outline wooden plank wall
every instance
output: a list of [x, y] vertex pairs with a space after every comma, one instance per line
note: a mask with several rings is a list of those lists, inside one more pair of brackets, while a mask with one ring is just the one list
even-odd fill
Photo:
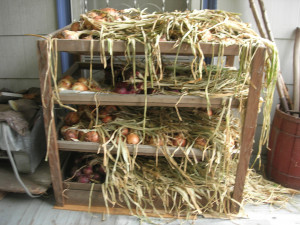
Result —
[[57, 29], [56, 8], [56, 0], [33, 0], [29, 1], [17, 0], [12, 1], [8, 0], [2, 0], [0, 10], [0, 50], [1, 54], [0, 61], [0, 89], [4, 88], [8, 88], [13, 91], [17, 91], [31, 87], [39, 87], [38, 67], [38, 63], [36, 42], [37, 38], [29, 36], [24, 36], [24, 34], [36, 34], [45, 35]]
[[[277, 0], [264, 0], [268, 16], [270, 23], [275, 39], [276, 44], [279, 52], [281, 67], [282, 74], [288, 89], [289, 89], [289, 93], [292, 99], [293, 87], [293, 50], [295, 35], [295, 31], [296, 27], [300, 25], [300, 0], [291, 0], [287, 1]], [[243, 1], [231, 0], [223, 0], [218, 2], [218, 9], [240, 13], [243, 21], [251, 24], [251, 26], [258, 33], [257, 27], [253, 18], [251, 10], [249, 4], [248, 0]], [[257, 130], [256, 135], [254, 146], [254, 150], [257, 150], [260, 135], [260, 131], [262, 124], [263, 117], [260, 113], [258, 120]], [[274, 97], [274, 102], [272, 111], [271, 116], [273, 118], [275, 111], [275, 107], [279, 102], [279, 98], [276, 90]], [[266, 155], [267, 150], [265, 148], [263, 156], [267, 156]], [[256, 0], [255, 2], [258, 8], [259, 8], [258, 2]]]

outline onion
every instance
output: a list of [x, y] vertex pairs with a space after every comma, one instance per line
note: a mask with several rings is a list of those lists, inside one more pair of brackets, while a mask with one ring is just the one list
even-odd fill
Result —
[[66, 78], [62, 79], [58, 82], [58, 87], [59, 91], [66, 90], [67, 90], [71, 89], [72, 85], [72, 83], [70, 79], [64, 79]]
[[81, 175], [80, 177], [79, 175], [77, 182], [82, 183], [89, 183], [90, 182], [89, 178], [85, 175]]
[[115, 112], [118, 111], [117, 107], [112, 105], [107, 105], [105, 108], [106, 111], [110, 114]]
[[104, 118], [108, 116], [110, 114], [104, 109], [103, 109], [99, 111], [99, 116], [98, 114], [99, 118]]
[[68, 129], [67, 131], [66, 129], [66, 133], [65, 131], [63, 138], [64, 136], [64, 140], [70, 141], [74, 139], [78, 139], [78, 131], [74, 129]]
[[70, 28], [71, 31], [79, 31], [80, 29], [80, 23], [78, 22], [73, 22]]
[[203, 147], [207, 144], [207, 140], [205, 138], [199, 137], [195, 140], [195, 144], [199, 146], [203, 146]]
[[127, 143], [130, 144], [138, 144], [140, 140], [138, 135], [134, 133], [131, 133], [127, 135]]
[[92, 179], [99, 181], [100, 181], [100, 177], [101, 177], [99, 173], [93, 173], [92, 175]]
[[78, 123], [80, 119], [80, 118], [77, 112], [69, 112], [65, 117], [65, 124], [71, 126]]
[[84, 84], [87, 86], [88, 84], [88, 80], [86, 78], [82, 77], [81, 77], [76, 81]]
[[66, 79], [70, 81], [72, 83], [74, 80], [72, 76], [70, 75], [66, 75], [61, 79]]
[[125, 127], [126, 128], [122, 128], [121, 133], [122, 135], [127, 136], [129, 132], [129, 129]]
[[87, 91], [88, 89], [88, 88], [85, 84], [80, 82], [77, 82], [73, 84], [72, 89], [72, 90], [79, 91]]
[[64, 39], [77, 40], [79, 39], [79, 35], [76, 31], [64, 30], [63, 32], [62, 30], [62, 34], [64, 38]]
[[93, 18], [99, 15], [95, 12], [93, 11], [91, 11], [87, 13], [87, 16], [91, 18]]
[[102, 122], [105, 123], [111, 122], [113, 120], [112, 116], [109, 115], [105, 116], [103, 119], [102, 117]]
[[114, 91], [119, 94], [129, 94], [129, 93], [126, 87], [118, 87], [120, 88], [116, 88]]
[[164, 141], [163, 138], [158, 137], [160, 138], [154, 138], [152, 136], [149, 142], [150, 145], [159, 146], [163, 146], [164, 145]]
[[90, 142], [99, 142], [99, 134], [95, 131], [90, 131], [86, 133], [84, 139], [85, 141]]
[[88, 167], [83, 168], [83, 170], [82, 170], [85, 175], [91, 175], [93, 172], [93, 170], [91, 166], [86, 166]]
[[62, 126], [60, 130], [61, 135], [64, 136], [65, 133], [68, 129], [69, 128], [71, 127], [69, 126]]
[[210, 109], [207, 110], [207, 115], [210, 116], [214, 115], [213, 114], [212, 110]]
[[180, 146], [184, 147], [186, 146], [186, 142], [187, 142], [183, 135], [181, 134], [177, 135], [176, 135], [173, 140], [172, 143], [174, 146]]

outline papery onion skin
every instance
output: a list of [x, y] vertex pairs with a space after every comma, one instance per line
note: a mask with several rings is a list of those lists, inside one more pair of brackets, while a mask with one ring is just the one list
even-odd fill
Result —
[[100, 141], [99, 134], [98, 135], [97, 131], [90, 131], [86, 133], [84, 137], [84, 141], [89, 142], [94, 142], [98, 143]]
[[138, 135], [134, 133], [131, 133], [127, 135], [127, 143], [130, 144], [138, 144], [140, 140]]
[[64, 140], [70, 141], [74, 139], [78, 139], [78, 130], [72, 129], [68, 129], [64, 134]]
[[72, 85], [72, 90], [79, 91], [87, 91], [88, 89], [88, 88], [85, 84], [80, 82], [77, 82]]
[[173, 146], [178, 146], [185, 147], [187, 142], [187, 140], [182, 136], [184, 135], [178, 134], [180, 135], [176, 135], [173, 140], [172, 142]]
[[77, 124], [80, 120], [80, 118], [77, 112], [69, 112], [65, 117], [64, 121], [66, 125], [73, 126], [71, 125]]

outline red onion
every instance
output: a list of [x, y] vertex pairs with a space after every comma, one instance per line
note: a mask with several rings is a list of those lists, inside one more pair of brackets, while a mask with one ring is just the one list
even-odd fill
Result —
[[91, 166], [86, 166], [88, 167], [83, 168], [83, 173], [86, 175], [91, 175], [93, 172], [93, 170]]
[[118, 87], [120, 88], [116, 88], [115, 91], [116, 93], [121, 94], [129, 94], [128, 90], [126, 89], [128, 88], [122, 87]]
[[82, 176], [79, 176], [77, 181], [80, 183], [89, 183], [90, 182], [89, 178], [85, 175], [80, 175]]

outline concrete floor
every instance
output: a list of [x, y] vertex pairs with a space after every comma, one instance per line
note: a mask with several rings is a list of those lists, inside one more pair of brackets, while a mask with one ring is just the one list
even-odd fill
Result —
[[[24, 194], [7, 193], [7, 194], [0, 202], [0, 225], [82, 225], [92, 225], [96, 224], [105, 225], [127, 225], [150, 224], [132, 216], [113, 215], [107, 216], [106, 220], [102, 222], [102, 214], [53, 209], [55, 203], [53, 195], [33, 199]], [[212, 224], [237, 225], [293, 225], [300, 224], [300, 195], [298, 195], [293, 197], [286, 207], [280, 209], [269, 205], [262, 205], [258, 206], [252, 205], [246, 205], [245, 209], [246, 217], [244, 218], [228, 220], [229, 219], [211, 219], [199, 217], [197, 220], [191, 221], [164, 219], [151, 218], [153, 223], [158, 224], [167, 224], [171, 225], [182, 224], [208, 225]]]

